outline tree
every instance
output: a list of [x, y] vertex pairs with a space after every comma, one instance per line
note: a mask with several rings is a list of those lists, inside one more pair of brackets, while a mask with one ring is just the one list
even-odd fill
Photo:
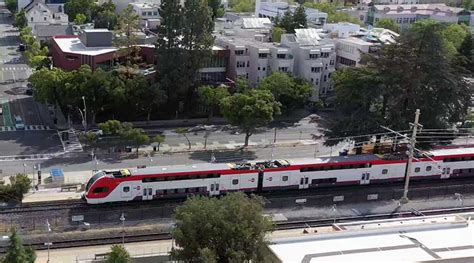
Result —
[[250, 82], [246, 78], [242, 77], [238, 77], [235, 84], [235, 91], [238, 93], [245, 93], [253, 89], [255, 88], [251, 86]]
[[313, 88], [311, 84], [307, 82], [302, 79], [295, 78], [284, 72], [276, 71], [269, 76], [263, 79], [259, 85], [258, 89], [266, 90], [270, 91], [273, 95], [277, 101], [279, 101], [282, 105], [283, 111], [288, 113], [292, 110], [299, 107], [303, 106], [307, 101], [311, 95]]
[[459, 49], [459, 53], [462, 57], [461, 63], [460, 64], [467, 70], [471, 72], [471, 74], [474, 73], [474, 40], [471, 34], [468, 34], [462, 43]]
[[393, 31], [397, 33], [400, 33], [401, 28], [400, 27], [398, 24], [397, 25], [393, 19], [381, 19], [376, 23], [376, 27], [388, 29]]
[[139, 147], [142, 145], [148, 144], [150, 141], [150, 139], [143, 129], [137, 128], [129, 128], [121, 132], [121, 137], [126, 140], [131, 142], [135, 145], [136, 149], [137, 159], [139, 155]]
[[33, 72], [27, 80], [32, 84], [32, 87], [35, 92], [35, 96], [38, 101], [55, 105], [63, 98], [65, 94], [61, 87], [66, 83], [67, 83], [70, 76], [70, 73], [69, 73], [57, 68], [54, 68], [51, 70], [44, 68]]
[[26, 16], [26, 14], [24, 10], [22, 10], [15, 14], [15, 23], [17, 27], [21, 30], [26, 27], [28, 26], [28, 22]]
[[136, 105], [136, 111], [146, 114], [146, 119], [148, 122], [151, 118], [152, 111], [156, 110], [161, 104], [165, 103], [167, 98], [166, 93], [160, 86], [158, 83], [150, 84], [146, 78], [141, 75], [139, 75], [134, 78], [128, 81], [126, 87], [127, 96], [129, 99], [130, 105]]
[[254, 133], [257, 127], [263, 126], [272, 121], [275, 116], [280, 114], [280, 103], [277, 102], [271, 92], [264, 90], [251, 90], [244, 94], [238, 93], [225, 98], [221, 102], [221, 110], [224, 116], [231, 124], [239, 127], [245, 134], [245, 140], [244, 147], [248, 146], [249, 137]]
[[232, 7], [233, 11], [238, 13], [253, 12], [255, 9], [255, 0], [236, 0], [235, 2], [233, 1], [229, 3]]
[[26, 193], [28, 193], [28, 192], [32, 185], [32, 179], [29, 178], [28, 175], [24, 174], [17, 174], [14, 176], [10, 176], [10, 183], [9, 188], [6, 189], [10, 192], [8, 194], [13, 198], [16, 200], [21, 201]]
[[139, 32], [141, 27], [140, 22], [141, 20], [139, 15], [134, 11], [132, 6], [128, 5], [122, 12], [122, 13], [119, 17], [115, 33], [117, 36], [114, 41], [114, 45], [120, 49], [120, 55], [125, 57], [128, 66], [132, 65], [137, 63], [140, 58], [139, 53], [140, 50], [137, 44], [138, 40], [136, 33]]
[[266, 234], [273, 229], [272, 223], [268, 218], [263, 216], [263, 201], [260, 197], [254, 196], [248, 197], [242, 193], [232, 193], [219, 199], [206, 197], [194, 197], [190, 198], [176, 210], [176, 227], [171, 233], [178, 247], [171, 250], [171, 255], [174, 260], [180, 260], [188, 262], [263, 262], [266, 255], [265, 250], [267, 243]]
[[23, 247], [23, 242], [20, 236], [17, 232], [13, 227], [11, 235], [9, 238], [9, 246], [7, 249], [6, 254], [2, 260], [2, 262], [7, 263], [34, 263], [36, 259], [36, 253], [31, 247], [27, 248]]
[[278, 42], [278, 44], [281, 40], [281, 36], [287, 32], [282, 28], [277, 26], [275, 26], [272, 30], [272, 41], [274, 42]]
[[289, 10], [285, 12], [283, 16], [280, 20], [279, 24], [276, 26], [283, 28], [286, 32], [290, 33], [294, 33], [295, 25], [292, 14]]
[[333, 4], [329, 3], [323, 3], [307, 2], [303, 5], [309, 8], [314, 8], [319, 10], [328, 14], [327, 22], [329, 23], [348, 22], [357, 24], [361, 25], [361, 21], [357, 18], [347, 13], [337, 11], [338, 3]]
[[95, 147], [98, 141], [99, 137], [96, 133], [89, 132], [84, 135], [84, 139], [86, 142], [88, 146], [93, 148], [93, 151], [95, 151]]
[[188, 144], [188, 150], [192, 149], [191, 148], [191, 143], [187, 135], [189, 131], [189, 129], [187, 128], [178, 128], [174, 131], [177, 133], [185, 137], [186, 140]]
[[157, 151], [161, 150], [160, 149], [161, 144], [164, 143], [166, 138], [165, 135], [161, 135], [159, 134], [157, 135], [153, 138], [153, 140], [156, 144], [157, 142]]
[[6, 8], [13, 14], [17, 12], [18, 6], [18, 0], [6, 0], [5, 3]]
[[442, 29], [441, 33], [443, 38], [446, 42], [445, 45], [447, 49], [449, 54], [451, 57], [455, 57], [458, 53], [458, 51], [466, 37], [471, 34], [470, 31], [469, 27], [463, 24], [451, 24]]
[[210, 0], [208, 1], [208, 5], [211, 9], [212, 11], [212, 20], [215, 20], [216, 17], [220, 17], [218, 15], [219, 10], [221, 7], [221, 0]]
[[111, 251], [107, 257], [106, 263], [128, 263], [132, 262], [132, 259], [130, 255], [123, 245], [114, 245], [111, 247]]
[[293, 15], [293, 20], [294, 26], [292, 26], [296, 29], [301, 28], [307, 28], [307, 19], [304, 6], [303, 5], [299, 5], [295, 10], [294, 14]]
[[131, 128], [131, 124], [127, 123], [121, 123], [120, 121], [116, 120], [109, 120], [107, 121], [98, 125], [101, 130], [103, 131], [104, 135], [117, 136], [121, 134], [123, 130], [125, 130]]
[[211, 86], [201, 86], [198, 90], [199, 95], [200, 99], [206, 107], [207, 108], [208, 116], [208, 122], [210, 121], [214, 113], [217, 109], [221, 100], [226, 97], [230, 96], [230, 94], [228, 90], [228, 87], [224, 86], [220, 86], [216, 88], [215, 88]]
[[65, 3], [64, 8], [64, 12], [68, 15], [69, 19], [71, 22], [76, 18], [77, 14], [84, 14], [87, 18], [85, 22], [88, 22], [93, 20], [91, 18], [92, 12], [96, 7], [96, 5], [95, 0], [70, 0]]
[[82, 14], [83, 13], [78, 13], [74, 19], [74, 21], [73, 21], [76, 25], [80, 25], [85, 23], [87, 19], [86, 15]]
[[463, 73], [447, 54], [446, 41], [442, 38], [443, 25], [435, 21], [426, 20], [415, 23], [408, 32], [402, 33], [396, 44], [382, 46], [378, 53], [369, 57], [365, 69], [348, 69], [336, 74], [333, 79], [338, 103], [336, 108], [342, 117], [338, 119], [330, 130], [329, 137], [340, 137], [343, 133], [355, 135], [369, 131], [370, 133], [377, 132], [379, 125], [389, 124], [392, 129], [399, 130], [406, 130], [416, 109], [420, 109], [422, 113], [420, 121], [426, 127], [433, 129], [445, 129], [464, 119], [466, 115], [469, 102], [470, 86], [465, 79]]
[[96, 28], [109, 28], [107, 29], [112, 30], [116, 27], [118, 18], [116, 12], [115, 14], [116, 7], [112, 0], [109, 0], [109, 1], [97, 6], [96, 7], [93, 11], [92, 15], [92, 19], [94, 22]]

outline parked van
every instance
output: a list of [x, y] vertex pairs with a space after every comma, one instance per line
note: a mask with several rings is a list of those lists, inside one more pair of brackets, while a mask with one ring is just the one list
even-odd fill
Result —
[[15, 127], [17, 130], [21, 130], [25, 129], [25, 125], [21, 117], [19, 116], [15, 116]]

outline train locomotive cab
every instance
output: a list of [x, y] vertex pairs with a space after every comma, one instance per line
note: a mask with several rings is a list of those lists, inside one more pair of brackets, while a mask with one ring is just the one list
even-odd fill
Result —
[[95, 174], [91, 177], [86, 185], [85, 194], [85, 198], [88, 204], [92, 204], [103, 203], [103, 200], [114, 190], [115, 186], [119, 183], [117, 179], [127, 177], [131, 175], [130, 171], [127, 169], [121, 169], [123, 170], [111, 171], [100, 171]]

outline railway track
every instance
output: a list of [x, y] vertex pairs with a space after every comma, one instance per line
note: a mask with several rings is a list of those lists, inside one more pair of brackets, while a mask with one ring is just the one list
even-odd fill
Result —
[[[174, 206], [179, 204], [186, 199], [181, 198], [179, 199], [167, 199], [159, 200], [118, 203], [111, 203], [96, 205], [88, 205], [82, 200], [72, 200], [41, 202], [28, 204], [12, 207], [0, 208], [0, 215], [23, 214], [38, 212], [76, 209], [93, 210], [113, 210], [153, 208]], [[278, 192], [262, 193], [261, 195], [266, 198], [269, 203], [276, 202], [287, 199], [312, 198], [324, 198], [328, 200], [337, 195], [350, 195], [355, 193], [359, 194], [363, 191], [367, 194], [388, 191], [394, 192], [403, 190], [403, 182], [395, 182], [397, 183], [382, 185], [355, 186], [332, 188], [324, 188]], [[413, 182], [410, 188], [412, 193], [432, 191], [436, 193], [436, 189], [457, 188], [462, 188], [470, 191], [463, 194], [474, 193], [474, 179], [469, 178], [467, 179], [455, 179], [448, 181], [418, 181]]]
[[[331, 226], [334, 222], [338, 223], [358, 221], [366, 221], [382, 219], [399, 218], [405, 218], [416, 217], [421, 215], [426, 216], [440, 215], [458, 213], [474, 212], [474, 207], [458, 207], [456, 208], [452, 208], [429, 210], [415, 211], [405, 211], [390, 213], [374, 214], [355, 216], [318, 219], [296, 221], [278, 222], [277, 221], [275, 230], [278, 231], [296, 229], [312, 228], [317, 227]], [[50, 249], [57, 249], [89, 246], [117, 244], [122, 242], [122, 238], [127, 243], [153, 241], [164, 240], [171, 240], [171, 232], [159, 232], [143, 234], [128, 234], [123, 237], [122, 236], [121, 232], [116, 233], [116, 234], [106, 237], [81, 239], [52, 241], [53, 245], [50, 246]], [[47, 245], [44, 243], [25, 243], [25, 244], [33, 247], [37, 250], [43, 250], [47, 249]], [[4, 253], [7, 248], [7, 244], [0, 244], [0, 253]]]

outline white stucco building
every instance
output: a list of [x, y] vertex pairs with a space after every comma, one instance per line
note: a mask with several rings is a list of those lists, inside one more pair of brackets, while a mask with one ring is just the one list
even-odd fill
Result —
[[140, 16], [141, 20], [141, 24], [142, 26], [154, 30], [160, 23], [159, 6], [161, 6], [157, 3], [149, 2], [134, 2], [130, 4], [133, 8], [134, 11]]
[[[294, 12], [297, 6], [288, 4], [288, 2], [279, 0], [256, 0], [255, 15], [257, 17], [264, 17], [268, 18], [273, 21], [279, 16], [282, 17], [287, 11]], [[327, 20], [328, 14], [312, 8], [305, 8], [307, 19], [308, 25], [313, 26], [322, 26]]]

